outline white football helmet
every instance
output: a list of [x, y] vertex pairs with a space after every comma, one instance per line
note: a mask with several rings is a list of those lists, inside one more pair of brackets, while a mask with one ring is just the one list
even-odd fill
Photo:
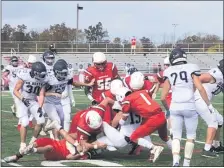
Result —
[[92, 111], [88, 111], [86, 115], [86, 122], [90, 128], [95, 129], [101, 128], [100, 127], [102, 124], [102, 119], [100, 115], [96, 111], [90, 110]]
[[120, 80], [118, 79], [114, 79], [116, 80], [111, 81], [110, 88], [111, 93], [114, 95], [116, 94], [117, 90], [118, 89], [122, 87], [124, 87], [123, 84], [124, 83]]
[[106, 66], [106, 62], [107, 62], [105, 54], [101, 52], [97, 52], [93, 54], [93, 62], [96, 68], [102, 71]]
[[35, 56], [33, 55], [29, 55], [27, 62], [30, 63], [35, 63], [37, 60]]
[[138, 90], [142, 89], [142, 88], [144, 85], [144, 75], [140, 72], [135, 72], [131, 75], [130, 80], [130, 86], [132, 90]]
[[104, 53], [101, 52], [97, 52], [93, 54], [93, 63], [102, 63], [106, 61], [106, 57]]
[[117, 89], [116, 94], [116, 99], [118, 102], [122, 102], [126, 96], [127, 93], [130, 92], [131, 92], [131, 90], [125, 87], [120, 87], [122, 88]]

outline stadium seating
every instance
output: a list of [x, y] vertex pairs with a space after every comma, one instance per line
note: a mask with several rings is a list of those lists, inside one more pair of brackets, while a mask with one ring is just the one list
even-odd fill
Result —
[[[149, 67], [147, 67], [147, 62], [151, 66], [154, 64], [158, 65], [159, 62], [162, 66], [163, 65], [163, 61], [167, 54], [150, 54], [146, 56], [142, 54], [131, 55], [125, 54], [107, 54], [107, 57], [108, 61], [115, 63], [120, 71], [123, 71], [126, 63], [134, 64], [137, 69], [144, 72], [148, 72], [149, 71]], [[199, 65], [199, 67], [203, 70], [207, 70], [212, 67], [216, 67], [218, 61], [222, 59], [223, 58], [223, 54], [188, 54], [188, 59], [190, 63], [194, 63]], [[86, 69], [87, 65], [87, 64], [92, 62], [92, 54], [61, 54], [57, 56], [57, 59], [62, 58], [73, 65], [75, 71], [76, 70], [78, 69], [78, 64], [82, 63]], [[7, 65], [9, 56], [10, 55], [2, 54], [2, 63], [3, 65]], [[28, 57], [28, 54], [20, 54], [22, 55], [16, 54], [19, 55], [21, 59], [25, 61]], [[34, 54], [32, 55], [36, 55], [38, 60], [41, 60], [41, 55], [39, 54]]]

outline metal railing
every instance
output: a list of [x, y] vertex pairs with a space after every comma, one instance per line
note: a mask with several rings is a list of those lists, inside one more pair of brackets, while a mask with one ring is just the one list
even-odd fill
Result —
[[[11, 52], [11, 48], [13, 48], [18, 52], [28, 53], [29, 52], [36, 53], [40, 52], [40, 53], [48, 49], [49, 45], [53, 43], [55, 47], [59, 53], [91, 53], [99, 51], [101, 52], [110, 53], [130, 53], [131, 51], [131, 44], [127, 44], [105, 43], [79, 43], [77, 44], [72, 42], [64, 41], [53, 42], [39, 41], [2, 41], [1, 44], [1, 50], [3, 53], [7, 53]], [[223, 51], [223, 43], [191, 43], [187, 44], [175, 44], [177, 45], [187, 52], [213, 52], [222, 53]], [[148, 44], [144, 43], [145, 44], [137, 44], [136, 48], [135, 53], [145, 53], [162, 52], [166, 52], [170, 51], [173, 47], [173, 44], [163, 44], [159, 45], [157, 44], [155, 45], [147, 43]]]

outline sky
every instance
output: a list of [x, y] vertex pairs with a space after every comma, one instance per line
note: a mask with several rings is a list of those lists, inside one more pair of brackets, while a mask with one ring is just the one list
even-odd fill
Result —
[[162, 1], [158, 2], [152, 1], [96, 1], [94, 2], [88, 1], [35, 1], [31, 2], [27, 1], [2, 1], [2, 25], [7, 23], [15, 26], [19, 24], [25, 24], [29, 30], [33, 29], [39, 31], [49, 27], [49, 25], [65, 22], [68, 27], [76, 28], [76, 9], [77, 3], [85, 9], [79, 12], [79, 28], [82, 29], [86, 28], [91, 25], [96, 25], [99, 21], [103, 23], [104, 28], [108, 30], [110, 38], [120, 37], [123, 39], [129, 39], [134, 35], [137, 39], [144, 36], [149, 37], [156, 42], [171, 40], [174, 33], [174, 28], [171, 24], [178, 24], [175, 30], [175, 35], [177, 39], [186, 35], [192, 35], [199, 32], [204, 33], [215, 34], [219, 36], [223, 39], [223, 1]]

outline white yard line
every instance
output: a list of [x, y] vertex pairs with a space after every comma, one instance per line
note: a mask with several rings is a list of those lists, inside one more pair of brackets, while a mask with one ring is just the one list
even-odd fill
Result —
[[[15, 163], [7, 163], [8, 164], [12, 166], [19, 167], [23, 166]], [[2, 159], [1, 162], [6, 163], [6, 162]]]

